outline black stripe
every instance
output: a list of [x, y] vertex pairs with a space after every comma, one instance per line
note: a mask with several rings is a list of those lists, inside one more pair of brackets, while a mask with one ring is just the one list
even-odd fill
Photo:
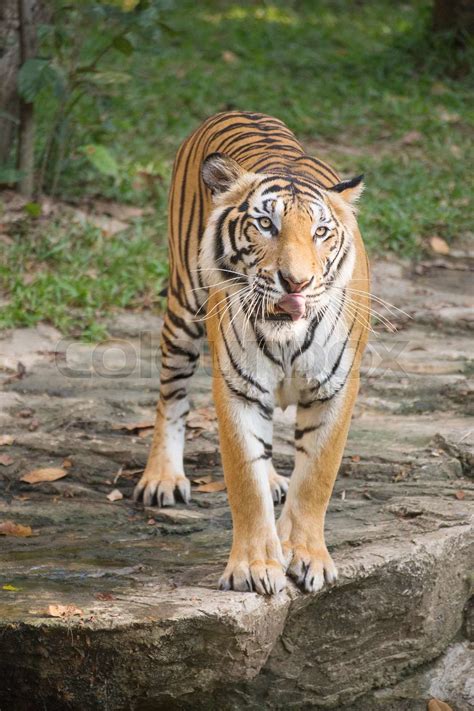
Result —
[[309, 454], [307, 450], [302, 446], [300, 445], [298, 445], [294, 447], [296, 451], [304, 454], [307, 456], [309, 456]]
[[160, 396], [162, 400], [166, 402], [172, 399], [178, 400], [182, 399], [186, 397], [187, 393], [185, 388], [179, 388], [169, 393], [160, 392]]
[[321, 425], [322, 424], [317, 424], [319, 425], [305, 427], [300, 429], [298, 428], [295, 429], [295, 440], [299, 440], [303, 438], [305, 434], [307, 434], [316, 431]]
[[162, 385], [166, 385], [173, 382], [183, 379], [186, 379], [191, 378], [194, 372], [194, 368], [193, 371], [189, 373], [185, 373], [181, 372], [169, 377], [165, 378], [166, 377], [161, 377], [160, 380], [160, 384]]
[[[193, 352], [183, 348], [171, 342], [168, 337], [164, 334], [162, 334], [162, 339], [167, 348], [169, 353], [172, 353], [176, 355], [180, 355], [187, 358], [191, 362], [197, 361], [199, 357], [199, 352]], [[165, 358], [167, 354], [164, 353], [163, 355]]]
[[221, 374], [229, 390], [236, 396], [244, 400], [248, 403], [255, 404], [263, 417], [268, 420], [271, 420], [273, 415], [273, 409], [262, 402], [257, 398], [252, 398], [236, 388], [228, 382], [221, 370]]
[[269, 394], [269, 391], [262, 386], [250, 375], [243, 370], [236, 361], [231, 351], [224, 333], [222, 330], [222, 326], [220, 326], [221, 335], [223, 339], [227, 354], [232, 366], [239, 376], [250, 384], [257, 388], [261, 392], [264, 394]]

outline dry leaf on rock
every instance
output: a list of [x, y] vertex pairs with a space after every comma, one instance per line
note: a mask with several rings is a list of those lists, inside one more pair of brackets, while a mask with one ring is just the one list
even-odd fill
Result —
[[9, 466], [14, 463], [14, 459], [9, 455], [7, 454], [3, 454], [1, 455], [0, 456], [0, 465], [7, 466]]
[[212, 427], [213, 423], [215, 423], [217, 418], [216, 413], [214, 409], [209, 407], [203, 407], [192, 411], [189, 413], [186, 423], [188, 427], [195, 428], [201, 428]]
[[446, 241], [442, 238], [436, 235], [429, 238], [429, 243], [431, 250], [437, 254], [447, 255], [450, 251], [450, 248]]
[[47, 614], [52, 617], [67, 618], [73, 616], [83, 616], [83, 611], [79, 608], [72, 604], [70, 605], [50, 604], [47, 609]]
[[455, 495], [456, 499], [460, 500], [464, 500], [465, 496], [465, 492], [461, 490], [460, 490], [455, 493]]
[[114, 597], [112, 593], [104, 592], [100, 592], [95, 595], [96, 599], [102, 601], [110, 601], [114, 600]]
[[122, 492], [117, 489], [113, 489], [107, 496], [107, 498], [110, 502], [114, 502], [123, 499], [123, 495]]
[[26, 482], [32, 484], [55, 481], [66, 476], [68, 472], [61, 468], [41, 468], [39, 469], [35, 469], [21, 477], [20, 481]]
[[213, 408], [203, 407], [191, 412], [186, 420], [187, 430], [186, 438], [189, 440], [198, 437], [203, 432], [215, 433], [217, 429], [217, 420], [215, 411]]
[[192, 479], [193, 484], [206, 484], [212, 482], [212, 475], [207, 475], [205, 476]]
[[428, 703], [428, 711], [453, 711], [452, 707], [450, 706], [446, 703], [435, 698], [432, 698]]
[[73, 463], [71, 459], [65, 458], [62, 463], [62, 468], [67, 469], [72, 467]]
[[13, 521], [7, 520], [7, 521], [0, 523], [0, 535], [12, 536], [19, 537], [28, 537], [32, 536], [32, 530], [30, 526], [24, 526], [19, 524], [15, 524]]
[[0, 435], [0, 446], [5, 446], [12, 445], [15, 441], [13, 436], [11, 435]]
[[132, 432], [136, 430], [149, 429], [154, 427], [154, 420], [150, 420], [146, 421], [143, 421], [135, 423], [117, 423], [112, 425], [112, 430], [126, 430]]
[[224, 480], [215, 481], [201, 485], [196, 488], [196, 491], [206, 493], [210, 493], [223, 491], [227, 488]]
[[138, 434], [139, 438], [143, 439], [148, 437], [152, 435], [153, 431], [154, 428], [152, 427], [148, 428], [144, 428], [140, 430]]

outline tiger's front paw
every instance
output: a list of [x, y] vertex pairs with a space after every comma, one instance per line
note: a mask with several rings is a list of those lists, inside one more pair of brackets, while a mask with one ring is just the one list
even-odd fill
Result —
[[277, 523], [277, 528], [286, 565], [286, 572], [299, 586], [304, 592], [318, 592], [325, 584], [333, 584], [337, 578], [337, 570], [324, 542], [323, 526], [321, 520], [309, 515], [303, 515], [300, 508], [289, 506], [287, 502]]
[[283, 566], [276, 560], [267, 559], [265, 560], [244, 560], [229, 562], [224, 573], [219, 581], [219, 589], [224, 591], [233, 590], [243, 592], [256, 592], [262, 595], [268, 595], [275, 594], [282, 591], [286, 585], [286, 579]]
[[256, 592], [262, 595], [270, 595], [282, 591], [286, 585], [286, 580], [280, 543], [277, 537], [270, 534], [265, 544], [265, 538], [256, 545], [253, 541], [246, 544], [234, 546], [224, 573], [219, 581], [219, 589], [227, 591], [232, 590], [243, 592]]
[[331, 584], [335, 582], [337, 578], [337, 569], [325, 545], [314, 547], [302, 545], [293, 545], [290, 540], [283, 543], [283, 552], [288, 565], [287, 570], [287, 574], [294, 579], [298, 586], [305, 592], [316, 592], [322, 588], [325, 584]]
[[149, 472], [145, 471], [134, 490], [133, 497], [134, 501], [143, 501], [144, 506], [151, 506], [156, 505], [160, 507], [174, 506], [176, 501], [176, 495], [186, 504], [190, 502], [191, 496], [191, 486], [189, 480], [182, 474], [175, 474], [167, 472]]

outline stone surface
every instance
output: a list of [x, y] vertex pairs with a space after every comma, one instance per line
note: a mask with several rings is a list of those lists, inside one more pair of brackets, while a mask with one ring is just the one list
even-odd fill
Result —
[[[364, 362], [364, 378], [348, 444], [327, 519], [327, 540], [341, 574], [335, 587], [305, 597], [292, 586], [271, 600], [253, 594], [221, 593], [215, 589], [230, 546], [230, 516], [225, 493], [193, 493], [192, 505], [164, 511], [132, 505], [130, 495], [146, 460], [157, 393], [159, 318], [121, 314], [108, 342], [94, 345], [67, 341], [47, 325], [4, 334], [0, 342], [0, 434], [12, 434], [14, 443], [0, 447], [7, 463], [0, 464], [0, 519], [31, 526], [34, 534], [28, 538], [0, 537], [0, 709], [155, 709], [330, 708], [359, 711], [421, 711], [432, 696], [447, 701], [457, 711], [465, 711], [474, 704], [471, 678], [473, 626], [473, 463], [472, 332], [470, 328], [470, 273], [444, 261], [442, 266], [426, 263], [414, 272], [397, 263], [378, 263], [374, 269], [373, 291], [407, 313], [374, 307], [400, 326], [395, 335], [378, 326]], [[190, 479], [222, 478], [215, 422], [212, 416], [208, 357], [204, 353], [192, 397], [202, 416], [193, 421], [185, 454]], [[275, 417], [275, 463], [280, 472], [290, 475], [293, 456], [291, 408]], [[19, 478], [32, 468], [65, 465], [69, 474], [56, 482], [28, 485]], [[55, 618], [48, 614], [49, 605], [72, 606], [77, 613]], [[105, 497], [117, 487], [125, 497], [111, 504]]]

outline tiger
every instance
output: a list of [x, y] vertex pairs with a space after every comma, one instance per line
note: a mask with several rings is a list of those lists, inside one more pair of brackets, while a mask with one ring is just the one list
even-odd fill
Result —
[[[356, 204], [363, 189], [363, 176], [342, 180], [328, 164], [307, 154], [296, 137], [281, 120], [258, 112], [228, 111], [210, 117], [181, 144], [174, 163], [168, 206], [169, 269], [168, 295], [161, 336], [160, 392], [152, 441], [146, 468], [134, 491], [134, 499], [148, 506], [172, 507], [178, 499], [188, 504], [192, 491], [183, 467], [186, 416], [189, 412], [188, 386], [199, 360], [203, 336], [206, 330], [212, 362], [212, 391], [217, 416], [222, 464], [232, 519], [232, 541], [229, 559], [219, 582], [219, 589], [272, 595], [284, 590], [289, 575], [304, 592], [315, 592], [335, 582], [338, 572], [325, 543], [325, 516], [345, 446], [359, 383], [360, 362], [369, 333], [369, 265], [357, 221]], [[273, 408], [296, 405], [294, 469], [290, 478], [277, 474], [272, 463]], [[284, 503], [276, 522], [274, 503]]]

